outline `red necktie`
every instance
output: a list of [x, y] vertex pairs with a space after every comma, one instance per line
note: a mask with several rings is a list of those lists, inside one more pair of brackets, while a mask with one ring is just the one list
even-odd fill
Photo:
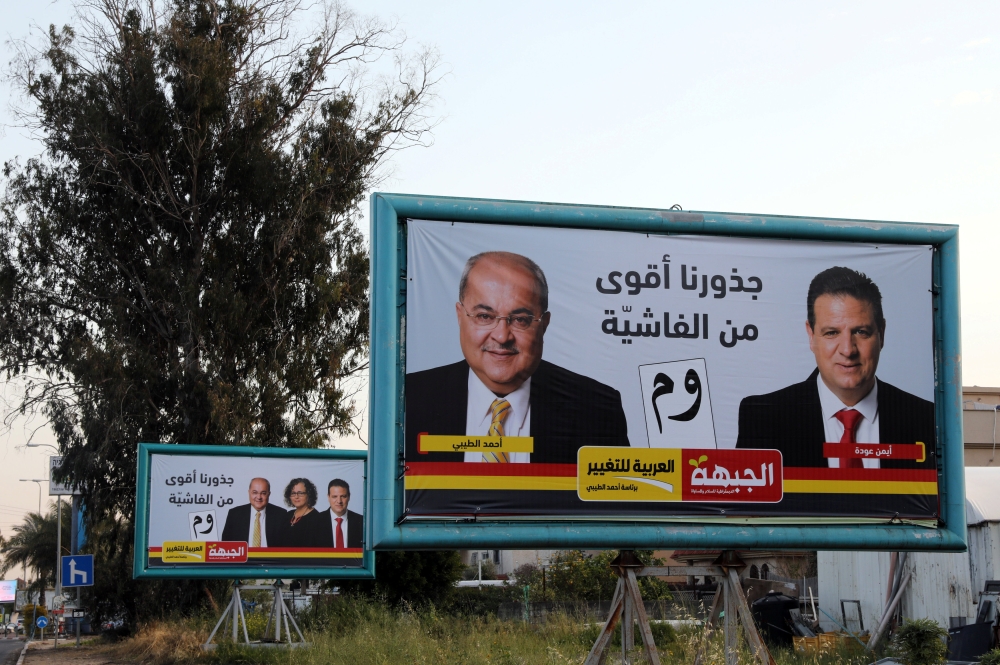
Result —
[[336, 529], [336, 542], [335, 547], [338, 549], [345, 549], [345, 546], [343, 534], [341, 526], [342, 526], [343, 518], [337, 517], [335, 520], [337, 524]]
[[[845, 409], [836, 413], [835, 416], [844, 426], [844, 433], [840, 442], [841, 445], [853, 445], [856, 443], [855, 436], [855, 431], [863, 416], [859, 411], [852, 409]], [[840, 468], [864, 468], [861, 458], [840, 458]]]

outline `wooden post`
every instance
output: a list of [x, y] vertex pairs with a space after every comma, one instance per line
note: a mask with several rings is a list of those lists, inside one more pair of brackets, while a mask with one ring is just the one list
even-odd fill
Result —
[[[583, 665], [600, 665], [604, 662], [606, 649], [611, 639], [615, 627], [620, 619], [627, 620], [629, 624], [638, 621], [647, 660], [653, 665], [660, 665], [659, 659], [637, 582], [637, 574], [641, 575], [644, 566], [632, 551], [623, 550], [610, 565], [619, 577], [607, 620]], [[627, 640], [632, 638], [634, 628], [623, 624], [622, 633], [622, 653], [623, 663], [627, 661], [627, 651], [631, 643]]]
[[625, 594], [622, 615], [621, 641], [622, 651], [622, 663], [628, 663], [628, 653], [634, 644], [634, 627], [633, 604], [631, 600], [631, 594]]
[[727, 578], [723, 578], [722, 583], [724, 598], [724, 614], [723, 618], [724, 634], [724, 655], [726, 665], [737, 665], [738, 661], [738, 647], [736, 613], [734, 593], [729, 583]]
[[624, 594], [624, 585], [622, 579], [619, 577], [613, 597], [608, 617], [593, 647], [585, 660], [584, 665], [599, 665], [603, 664], [605, 650], [612, 637], [614, 629], [618, 621], [622, 611], [622, 602]]

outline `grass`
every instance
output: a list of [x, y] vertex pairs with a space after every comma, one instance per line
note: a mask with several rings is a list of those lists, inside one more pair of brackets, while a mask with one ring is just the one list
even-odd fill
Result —
[[[108, 654], [117, 660], [148, 665], [196, 664], [325, 665], [394, 665], [398, 664], [455, 665], [521, 665], [582, 663], [599, 631], [598, 625], [565, 615], [550, 616], [544, 625], [527, 625], [519, 621], [504, 621], [491, 617], [460, 617], [439, 614], [433, 610], [393, 609], [381, 603], [352, 599], [340, 599], [319, 610], [301, 615], [301, 624], [311, 646], [299, 649], [253, 648], [222, 641], [214, 652], [200, 651], [214, 622], [206, 618], [171, 621], [147, 625], [133, 637], [113, 646]], [[654, 635], [662, 663], [691, 663], [700, 644], [705, 646], [704, 665], [724, 664], [722, 636], [717, 630], [706, 640], [701, 629], [672, 630], [664, 625], [654, 625]], [[872, 657], [850, 649], [812, 657], [785, 650], [772, 651], [778, 665], [861, 665], [872, 662]], [[616, 634], [607, 663], [620, 660], [620, 636]], [[750, 665], [755, 661], [744, 646], [739, 657], [741, 665]], [[637, 634], [634, 662], [641, 663], [641, 643]]]

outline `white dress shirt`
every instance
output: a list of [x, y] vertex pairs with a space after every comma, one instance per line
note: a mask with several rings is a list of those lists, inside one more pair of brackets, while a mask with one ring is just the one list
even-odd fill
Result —
[[[869, 393], [859, 403], [849, 408], [826, 386], [820, 374], [816, 377], [825, 430], [826, 442], [837, 443], [841, 441], [846, 427], [836, 418], [835, 413], [845, 409], [853, 409], [859, 411], [863, 416], [855, 429], [855, 442], [860, 443], [880, 444], [877, 393], [877, 381]], [[879, 459], [867, 459], [862, 459], [863, 468], [879, 468]], [[828, 458], [828, 467], [833, 468], [841, 468], [839, 458]]]
[[[470, 367], [468, 382], [468, 398], [466, 428], [465, 434], [469, 436], [488, 436], [492, 420], [492, 406], [497, 397], [479, 378]], [[517, 389], [504, 397], [511, 404], [511, 409], [504, 422], [503, 427], [505, 436], [530, 436], [530, 391], [531, 377]], [[508, 453], [510, 463], [530, 463], [530, 453], [519, 452]], [[482, 452], [465, 452], [464, 462], [483, 462]]]
[[[345, 548], [350, 546], [348, 543], [347, 532], [348, 513], [346, 510], [343, 516], [338, 518], [342, 520], [340, 527], [342, 533], [343, 541]], [[336, 533], [338, 526], [337, 521], [338, 517], [331, 508], [330, 512], [333, 537], [333, 546], [336, 547], [337, 539]]]
[[[266, 507], [265, 510], [259, 511], [260, 517], [260, 547], [267, 547], [266, 526]], [[251, 504], [250, 509], [251, 510], [249, 531], [247, 540], [248, 546], [252, 546], [254, 529], [255, 515], [258, 511]]]

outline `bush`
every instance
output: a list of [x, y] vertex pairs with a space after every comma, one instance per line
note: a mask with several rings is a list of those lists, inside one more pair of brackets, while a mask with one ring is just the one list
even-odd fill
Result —
[[990, 651], [983, 655], [980, 661], [980, 665], [1000, 665], [1000, 648], [998, 648]]
[[907, 665], [936, 665], [945, 661], [947, 652], [946, 640], [947, 636], [947, 631], [931, 619], [915, 619], [906, 621], [897, 631], [893, 641], [893, 650], [895, 655]]
[[490, 615], [498, 617], [500, 606], [505, 603], [523, 602], [523, 590], [521, 586], [506, 585], [498, 587], [493, 586], [456, 588], [445, 602], [436, 607], [442, 614], [473, 617]]
[[[568, 600], [591, 600], [598, 601], [611, 599], [618, 580], [617, 574], [611, 569], [610, 564], [619, 554], [615, 551], [605, 551], [595, 555], [590, 555], [578, 550], [558, 552], [552, 560], [549, 570], [547, 587], [552, 593], [552, 599], [559, 601]], [[638, 583], [644, 600], [666, 600], [672, 598], [668, 584], [654, 577], [639, 577]], [[636, 550], [635, 553], [645, 565], [662, 565], [662, 560], [654, 558], [651, 550]]]

